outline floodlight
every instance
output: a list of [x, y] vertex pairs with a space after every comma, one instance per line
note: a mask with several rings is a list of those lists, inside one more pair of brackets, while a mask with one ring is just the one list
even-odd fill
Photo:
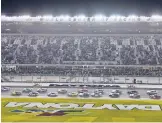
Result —
[[76, 16], [80, 19], [85, 19], [87, 17], [84, 15], [83, 15]]
[[138, 17], [140, 18], [140, 21], [147, 21], [149, 17], [143, 16]]
[[79, 21], [83, 22], [88, 20], [88, 18], [89, 18], [90, 21], [103, 22], [118, 22], [122, 21], [121, 22], [125, 21], [132, 22], [139, 21], [146, 22], [150, 21], [153, 22], [162, 21], [162, 16], [158, 15], [152, 15], [151, 17], [143, 16], [139, 16], [139, 17], [135, 15], [131, 15], [127, 17], [118, 15], [114, 15], [107, 17], [101, 14], [100, 14], [90, 17], [86, 17], [86, 16], [82, 14], [80, 15], [76, 15], [78, 16], [71, 17], [68, 15], [62, 15], [54, 17], [51, 15], [38, 16], [34, 17], [30, 17], [29, 15], [17, 16], [12, 16], [10, 17], [5, 15], [1, 15], [2, 22], [3, 21], [27, 21], [29, 18], [29, 21], [40, 21], [41, 17], [44, 21], [53, 21], [51, 22], [58, 21], [66, 22], [71, 21]]
[[34, 18], [40, 19], [41, 17], [42, 16], [37, 16]]
[[127, 17], [132, 20], [134, 19], [137, 19], [139, 17], [135, 15], [131, 15]]
[[42, 17], [45, 19], [50, 19], [54, 17], [51, 15], [46, 15]]
[[107, 16], [101, 15], [95, 15], [94, 17], [95, 21], [103, 21], [106, 17]]
[[162, 16], [158, 15], [152, 15], [151, 18], [161, 18]]
[[105, 17], [106, 16], [100, 15], [95, 15], [94, 18], [97, 19], [101, 19]]
[[62, 16], [63, 21], [67, 21], [65, 22], [69, 21], [70, 17], [69, 15], [66, 15]]
[[24, 18], [30, 18], [30, 16], [28, 15], [24, 15], [20, 17]]
[[158, 15], [152, 15], [150, 19], [152, 20], [150, 21], [162, 21], [162, 16]]
[[5, 18], [7, 16], [5, 15], [1, 15], [1, 17]]
[[5, 15], [1, 15], [1, 19], [3, 20], [7, 20], [7, 17]]
[[76, 18], [77, 21], [85, 21], [86, 17], [85, 15], [80, 15], [73, 17]]
[[125, 17], [123, 16], [117, 15], [113, 15], [109, 17], [109, 21], [114, 21], [112, 22], [116, 21], [119, 21], [124, 20]]
[[69, 15], [62, 15], [55, 18], [59, 19], [57, 20], [60, 21], [68, 21], [70, 17]]

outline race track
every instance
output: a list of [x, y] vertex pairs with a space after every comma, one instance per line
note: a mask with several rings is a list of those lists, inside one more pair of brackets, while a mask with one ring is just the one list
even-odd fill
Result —
[[[11, 96], [11, 92], [16, 91], [21, 91], [25, 88], [21, 87], [11, 87], [10, 91], [6, 92], [2, 92], [1, 95], [3, 97], [14, 97], [16, 96]], [[48, 92], [39, 94], [38, 99], [39, 97], [42, 98], [40, 97], [45, 98], [49, 96], [47, 96], [48, 93], [53, 92], [58, 92], [56, 91], [60, 88], [47, 88], [47, 91]], [[140, 99], [149, 99], [149, 97], [146, 93], [146, 91], [149, 89], [136, 89], [139, 93], [141, 97]], [[130, 99], [127, 93], [128, 89], [118, 89], [122, 91], [122, 93], [120, 97], [116, 99]], [[111, 91], [115, 89], [103, 89], [104, 91], [104, 93], [102, 97], [99, 98], [104, 99], [110, 99], [110, 97], [108, 96]], [[77, 92], [79, 88], [67, 88], [69, 94], [69, 92]], [[58, 97], [57, 98], [66, 98], [68, 97], [67, 94], [58, 94]], [[21, 98], [22, 97], [28, 97], [28, 93], [22, 93], [22, 95], [21, 96], [17, 96]], [[88, 90], [90, 94], [94, 92], [93, 91], [96, 89], [88, 89]], [[158, 93], [161, 97], [162, 95], [162, 90], [158, 90]], [[37, 88], [33, 88], [33, 91], [37, 91], [38, 87]], [[48, 98], [54, 98], [56, 97], [50, 97]], [[79, 98], [84, 98], [82, 97], [76, 97]], [[91, 98], [93, 97], [89, 97], [87, 98]], [[32, 97], [35, 98], [37, 97]]]

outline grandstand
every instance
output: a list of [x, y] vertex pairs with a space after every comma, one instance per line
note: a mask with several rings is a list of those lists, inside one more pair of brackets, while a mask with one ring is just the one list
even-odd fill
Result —
[[[161, 83], [162, 71], [162, 31], [162, 17], [157, 15], [149, 17], [139, 16], [141, 17], [133, 16], [124, 17], [122, 16], [113, 16], [107, 17], [100, 15], [92, 17], [78, 16], [71, 17], [67, 16], [51, 17], [53, 16], [34, 17], [26, 16], [12, 17], [2, 16], [2, 56], [2, 70], [3, 80], [14, 81], [41, 81], [45, 82], [50, 81], [63, 82], [61, 81], [70, 82], [92, 82], [95, 77], [98, 77], [97, 82], [108, 81], [108, 80], [117, 77], [125, 77], [123, 78], [131, 77], [135, 78], [140, 77], [154, 77], [158, 78], [148, 82], [146, 78], [145, 83], [157, 83], [157, 84]], [[67, 79], [65, 80], [60, 80], [61, 76]], [[126, 83], [124, 79], [118, 83]], [[29, 79], [24, 79], [26, 76], [30, 76]], [[17, 80], [15, 76], [19, 76]], [[56, 76], [53, 78], [49, 76]], [[34, 79], [36, 78], [42, 78], [40, 79]]]

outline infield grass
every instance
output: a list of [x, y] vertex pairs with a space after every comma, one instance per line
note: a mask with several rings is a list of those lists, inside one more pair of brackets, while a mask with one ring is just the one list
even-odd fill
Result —
[[129, 104], [133, 104], [154, 105], [160, 105], [162, 108], [162, 100], [121, 100], [91, 99], [69, 99], [49, 98], [2, 98], [2, 103], [1, 107], [2, 111], [2, 122], [162, 122], [162, 111], [151, 111], [133, 110], [129, 111], [123, 110], [112, 110], [104, 109], [100, 110], [88, 109], [84, 109], [84, 113], [70, 113], [66, 115], [62, 116], [36, 116], [40, 113], [27, 113], [23, 112], [19, 113], [11, 112], [11, 111], [16, 109], [23, 110], [27, 108], [19, 107], [13, 108], [5, 107], [5, 105], [9, 102], [32, 102], [53, 103], [75, 103], [81, 105], [92, 103], [96, 105], [94, 106], [100, 106], [104, 104], [125, 104], [125, 105]]

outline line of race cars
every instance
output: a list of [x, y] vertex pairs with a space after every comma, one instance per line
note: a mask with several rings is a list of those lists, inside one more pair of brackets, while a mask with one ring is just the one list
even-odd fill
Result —
[[[94, 89], [94, 90], [91, 94], [87, 88], [81, 88], [74, 92], [68, 92], [68, 90], [66, 89], [58, 89], [57, 92], [51, 92], [46, 95], [49, 97], [56, 97], [60, 95], [58, 94], [67, 95], [69, 97], [85, 97], [83, 98], [90, 97], [102, 97], [104, 93], [105, 94], [107, 93], [102, 89]], [[47, 88], [40, 88], [42, 87], [38, 88], [35, 92], [32, 88], [25, 88], [21, 91], [13, 91], [11, 92], [11, 96], [20, 96], [24, 93], [28, 94], [29, 97], [35, 97], [39, 96], [39, 94], [45, 93], [47, 92]], [[161, 99], [161, 97], [158, 93], [158, 91], [154, 90], [149, 90], [146, 92], [150, 99]], [[137, 99], [141, 98], [141, 97], [138, 91], [133, 89], [132, 91], [130, 88], [127, 92], [127, 93], [130, 98], [134, 98]], [[115, 89], [113, 90], [109, 93], [108, 94], [109, 97], [114, 98], [119, 98], [121, 94], [122, 96], [122, 91], [118, 89]], [[2, 94], [3, 92], [7, 92], [11, 90], [10, 89], [9, 87], [2, 87], [1, 90]]]
[[[80, 84], [82, 83], [76, 84], [68, 84], [60, 83], [56, 84], [57, 83], [53, 84], [49, 84], [49, 87], [63, 87], [67, 88], [71, 87], [69, 88], [73, 87], [77, 87], [84, 88], [88, 87], [93, 88], [121, 88], [120, 85], [116, 85], [112, 84], [113, 85], [107, 84]], [[39, 84], [35, 84], [32, 86], [42, 86]]]

